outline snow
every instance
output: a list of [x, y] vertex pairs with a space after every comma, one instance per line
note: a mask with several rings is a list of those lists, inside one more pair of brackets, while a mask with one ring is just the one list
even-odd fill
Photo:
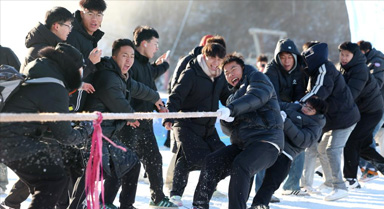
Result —
[[[328, 202], [323, 200], [324, 195], [317, 195], [305, 197], [301, 197], [281, 195], [281, 188], [274, 194], [282, 201], [279, 203], [271, 203], [270, 205], [271, 209], [323, 209], [325, 208], [330, 209], [339, 208], [337, 209], [350, 208], [354, 208], [375, 209], [384, 208], [384, 178], [381, 174], [380, 178], [367, 182], [360, 182], [362, 188], [349, 191], [349, 197], [336, 201]], [[150, 199], [150, 193], [148, 181], [142, 178], [143, 174], [143, 168], [141, 172], [134, 206], [140, 209], [148, 208], [148, 206]], [[223, 195], [215, 196], [211, 199], [210, 207], [212, 209], [219, 209], [228, 208], [227, 190], [229, 183], [229, 177], [219, 183], [217, 189]], [[192, 206], [193, 195], [199, 176], [199, 171], [193, 171], [189, 177], [189, 182], [184, 195], [182, 198], [184, 206], [179, 208], [191, 208]], [[163, 157], [163, 176], [165, 176], [167, 169], [167, 167], [172, 155], [168, 148], [162, 146], [164, 140], [159, 140], [160, 150]], [[8, 174], [9, 184], [6, 192], [8, 193], [13, 184], [17, 181], [18, 177], [8, 168]], [[322, 182], [322, 180], [319, 176], [315, 175], [314, 186], [319, 186]], [[31, 201], [31, 195], [22, 205], [21, 209], [26, 209]], [[250, 207], [254, 193], [254, 189], [253, 187], [250, 197], [247, 203]], [[113, 204], [119, 205], [118, 195]], [[166, 195], [169, 195], [169, 191], [164, 186], [164, 191]], [[6, 195], [1, 195], [0, 199], [2, 202]]]

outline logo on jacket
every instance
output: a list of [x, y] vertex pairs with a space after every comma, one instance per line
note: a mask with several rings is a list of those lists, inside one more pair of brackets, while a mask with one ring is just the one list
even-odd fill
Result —
[[302, 118], [299, 114], [297, 117], [297, 119], [302, 120]]
[[292, 83], [294, 85], [298, 84], [297, 83], [296, 79], [294, 79]]
[[380, 67], [382, 65], [379, 63], [374, 63], [375, 67]]

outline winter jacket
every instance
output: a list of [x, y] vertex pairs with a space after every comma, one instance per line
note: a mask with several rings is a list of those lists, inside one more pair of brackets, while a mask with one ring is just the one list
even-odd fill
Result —
[[[127, 80], [133, 80], [122, 74], [120, 69], [115, 61], [110, 57], [105, 57], [96, 65], [98, 69], [95, 74], [92, 83], [96, 91], [92, 94], [88, 95], [85, 110], [92, 112], [93, 111], [119, 113], [133, 113], [134, 111], [130, 104], [131, 95], [129, 90], [131, 88], [127, 88]], [[124, 152], [113, 146], [107, 142], [103, 140], [103, 168], [108, 173], [112, 173], [108, 162], [112, 161], [117, 176], [120, 177], [129, 171], [138, 161], [137, 156], [132, 152]], [[103, 134], [121, 146], [126, 147], [115, 137], [115, 133], [119, 131], [126, 123], [128, 121], [122, 120], [104, 120], [101, 125], [102, 126]]]
[[[135, 59], [134, 63], [129, 72], [132, 79], [143, 84], [147, 86], [152, 90], [157, 91], [157, 86], [156, 88], [155, 80], [163, 74], [169, 67], [169, 63], [165, 62], [157, 66], [157, 65], [149, 63], [149, 59], [141, 54], [137, 51], [135, 51]], [[131, 103], [132, 107], [138, 112], [152, 112], [155, 110], [157, 110], [155, 105], [153, 103], [136, 98], [132, 98]], [[141, 124], [138, 128], [148, 129], [149, 128], [153, 129], [152, 120], [142, 120]]]
[[301, 110], [301, 105], [293, 103], [280, 103], [281, 110], [287, 114], [287, 117], [284, 122], [284, 131], [285, 139], [284, 150], [291, 158], [291, 160], [295, 158], [298, 154], [318, 141], [320, 137], [322, 132], [322, 128], [324, 127], [326, 120], [324, 114], [309, 115], [305, 115]]
[[342, 73], [345, 80], [359, 109], [360, 113], [370, 113], [375, 112], [383, 108], [383, 99], [380, 90], [377, 85], [376, 81], [372, 74], [369, 73], [366, 63], [366, 59], [364, 55], [360, 50], [355, 51], [352, 59], [345, 65], [340, 65], [340, 72]]
[[[70, 34], [68, 35], [67, 42], [79, 50], [83, 55], [85, 60], [86, 66], [84, 70], [83, 81], [87, 83], [91, 83], [92, 81], [93, 74], [97, 69], [93, 63], [88, 58], [90, 53], [93, 49], [97, 47], [98, 41], [102, 38], [104, 34], [100, 29], [96, 30], [91, 36], [85, 29], [81, 22], [82, 22], [81, 18], [80, 11], [76, 11], [74, 15], [75, 18], [73, 22], [72, 21], [73, 28]], [[70, 103], [73, 108], [73, 111], [79, 112], [83, 110], [87, 94], [84, 90], [80, 90], [72, 94], [70, 99]]]
[[63, 41], [60, 38], [50, 31], [51, 30], [41, 23], [38, 23], [27, 35], [25, 41], [25, 45], [27, 48], [27, 54], [24, 60], [24, 62], [20, 69], [20, 72], [23, 73], [23, 71], [27, 64], [32, 61], [38, 57], [38, 52], [43, 48], [49, 46], [55, 47], [58, 43]]
[[[219, 99], [224, 105], [230, 93], [228, 89], [224, 74], [222, 73], [212, 81], [211, 79], [203, 70], [196, 59], [192, 59], [189, 63], [186, 69], [181, 74], [168, 99], [167, 106], [170, 112], [207, 112], [216, 111], [219, 106]], [[217, 118], [209, 118], [206, 117], [202, 118], [193, 118], [176, 120], [176, 126], [182, 125], [186, 123], [192, 123], [213, 128]], [[169, 119], [164, 121], [170, 121]]]
[[20, 62], [17, 56], [16, 55], [10, 48], [4, 47], [0, 45], [0, 65], [3, 64], [9, 65], [13, 67], [17, 70], [19, 71], [20, 67]]
[[321, 43], [313, 46], [305, 51], [303, 55], [308, 66], [303, 70], [310, 78], [310, 83], [311, 91], [304, 96], [300, 101], [305, 102], [309, 97], [316, 96], [324, 100], [328, 103], [328, 112], [325, 114], [326, 118], [326, 124], [323, 130], [325, 131], [348, 128], [360, 120], [360, 114], [357, 106], [354, 101], [351, 93], [342, 75], [328, 59], [328, 47], [326, 43]]
[[230, 140], [233, 145], [237, 145], [241, 149], [243, 149], [249, 145], [256, 141], [262, 141], [271, 142], [277, 145], [282, 150], [284, 146], [283, 122], [280, 113], [280, 109], [275, 91], [272, 84], [269, 80], [267, 76], [262, 73], [257, 71], [253, 66], [246, 65], [243, 71], [243, 75], [239, 83], [234, 87], [230, 89], [232, 93], [227, 100], [227, 106], [231, 111], [231, 116], [235, 118], [233, 122], [229, 123], [221, 121], [222, 131], [230, 137]]
[[170, 94], [173, 88], [177, 82], [179, 78], [182, 71], [186, 69], [188, 63], [193, 59], [200, 55], [203, 47], [201, 46], [196, 47], [190, 51], [188, 55], [180, 59], [177, 64], [172, 77], [171, 81], [169, 85], [168, 92]]
[[378, 87], [381, 91], [381, 93], [384, 99], [384, 54], [380, 51], [379, 51], [374, 48], [372, 48], [369, 52], [365, 54], [367, 60], [367, 64], [368, 68], [369, 69], [371, 74], [373, 74], [375, 78], [378, 85]]
[[[283, 39], [278, 42], [274, 54], [274, 59], [267, 65], [265, 69], [265, 73], [269, 78], [273, 85], [276, 92], [277, 97], [279, 101], [288, 102], [292, 102], [297, 101], [304, 96], [307, 84], [308, 79], [301, 70], [303, 64], [300, 54], [295, 45], [294, 42], [289, 39]], [[294, 68], [289, 71], [286, 71], [280, 62], [279, 55], [282, 52], [287, 52], [293, 54], [295, 54], [297, 58], [295, 62]]]
[[[76, 145], [84, 142], [89, 133], [83, 128], [72, 128], [70, 121], [61, 121], [59, 122], [29, 122], [7, 123], [0, 123], [0, 158], [6, 162], [10, 162], [23, 159], [33, 155], [39, 152], [50, 152], [50, 147], [58, 143], [69, 145]], [[68, 113], [68, 90], [60, 84], [54, 83], [39, 83], [37, 84], [30, 84], [23, 86], [11, 97], [3, 108], [2, 112], [13, 113], [30, 113], [49, 112]], [[30, 78], [50, 77], [55, 78], [63, 82], [66, 86], [73, 81], [67, 79], [62, 73], [68, 69], [64, 66], [59, 66], [57, 62], [46, 58], [40, 58], [30, 63], [26, 69]], [[47, 141], [40, 141], [48, 135], [53, 137]]]

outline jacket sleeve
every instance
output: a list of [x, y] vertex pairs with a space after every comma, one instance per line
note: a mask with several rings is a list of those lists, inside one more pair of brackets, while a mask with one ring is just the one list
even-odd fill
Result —
[[117, 79], [121, 79], [119, 78], [115, 79], [111, 76], [103, 76], [103, 81], [99, 82], [98, 81], [99, 85], [96, 84], [95, 88], [96, 88], [98, 92], [99, 98], [102, 102], [108, 109], [110, 112], [123, 113], [133, 113], [134, 111], [130, 104], [130, 102], [126, 99], [126, 95], [124, 93], [125, 89], [122, 89]]
[[361, 64], [361, 65], [355, 67], [348, 72], [349, 76], [348, 77], [347, 84], [349, 88], [351, 91], [354, 101], [356, 101], [359, 96], [364, 88], [368, 80], [369, 73], [365, 65]]
[[189, 94], [189, 93], [193, 87], [194, 79], [195, 76], [193, 71], [191, 70], [186, 70], [181, 73], [179, 80], [180, 82], [176, 83], [176, 84], [172, 90], [171, 94], [170, 94], [168, 99], [167, 106], [170, 112], [176, 112], [180, 110], [183, 103], [185, 99]]
[[300, 102], [304, 102], [308, 99], [313, 96], [317, 96], [322, 99], [324, 100], [328, 98], [331, 94], [333, 90], [334, 86], [335, 75], [331, 73], [326, 69], [326, 65], [324, 64], [318, 68], [319, 74], [314, 78], [310, 78], [311, 82], [315, 82], [315, 84], [311, 83], [312, 87], [310, 92], [306, 94], [303, 98], [301, 98]]
[[169, 67], [169, 63], [167, 62], [163, 62], [163, 63], [159, 65], [153, 64], [151, 66], [152, 73], [153, 79], [157, 79], [158, 78], [167, 71]]
[[280, 87], [279, 80], [277, 70], [278, 70], [276, 66], [272, 63], [267, 65], [265, 75], [267, 75], [269, 79], [273, 85], [273, 87], [276, 93], [277, 98], [280, 100], [280, 91], [279, 93]]
[[381, 89], [383, 87], [384, 83], [384, 60], [379, 58], [374, 60], [367, 66], [371, 69], [371, 72], [373, 76], [374, 76], [377, 84], [378, 84], [378, 88]]
[[[88, 132], [83, 128], [78, 128], [76, 129], [72, 128], [70, 121], [60, 121], [58, 122], [51, 122], [47, 123], [50, 130], [54, 137], [59, 143], [67, 145], [76, 145], [82, 143], [86, 140], [88, 136]], [[68, 105], [69, 107], [68, 91], [61, 86], [57, 84], [47, 84], [50, 85], [47, 92], [46, 90], [45, 95], [46, 101], [42, 101], [41, 104], [38, 104], [40, 108], [39, 112], [48, 112], [67, 113], [69, 112]]]
[[[300, 128], [294, 124], [294, 123], [289, 116], [289, 114], [284, 123], [284, 132], [286, 136], [286, 140], [288, 140], [294, 145], [297, 147], [304, 149], [311, 146], [315, 141], [317, 141], [320, 136], [322, 127], [319, 124], [311, 123], [303, 124], [301, 128]], [[303, 114], [302, 117], [306, 117]], [[305, 123], [305, 119], [304, 122]]]
[[244, 95], [238, 98], [234, 97], [235, 99], [228, 104], [228, 108], [231, 109], [231, 116], [234, 117], [252, 111], [254, 111], [265, 105], [274, 95], [274, 89], [272, 85], [268, 80], [266, 76], [260, 73], [251, 73], [249, 79], [249, 84]]
[[[130, 78], [128, 83], [127, 88], [129, 88], [131, 92], [131, 96], [136, 99], [138, 99], [155, 103], [160, 99], [160, 96], [158, 92], [156, 91], [155, 91], [144, 84], [135, 80], [131, 78]], [[130, 85], [130, 89], [129, 87]]]

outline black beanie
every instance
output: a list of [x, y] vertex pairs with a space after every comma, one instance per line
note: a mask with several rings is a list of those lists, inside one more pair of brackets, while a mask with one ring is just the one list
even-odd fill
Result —
[[339, 45], [339, 48], [338, 46], [339, 51], [343, 50], [347, 50], [353, 54], [354, 54], [361, 49], [360, 48], [356, 43], [353, 43], [349, 41], [348, 41], [346, 42], [345, 42]]
[[71, 57], [73, 63], [77, 69], [78, 69], [84, 65], [84, 61], [83, 56], [80, 51], [76, 49], [76, 48], [69, 44], [63, 43], [58, 43], [55, 49], [56, 51], [60, 51], [69, 56], [70, 57]]

